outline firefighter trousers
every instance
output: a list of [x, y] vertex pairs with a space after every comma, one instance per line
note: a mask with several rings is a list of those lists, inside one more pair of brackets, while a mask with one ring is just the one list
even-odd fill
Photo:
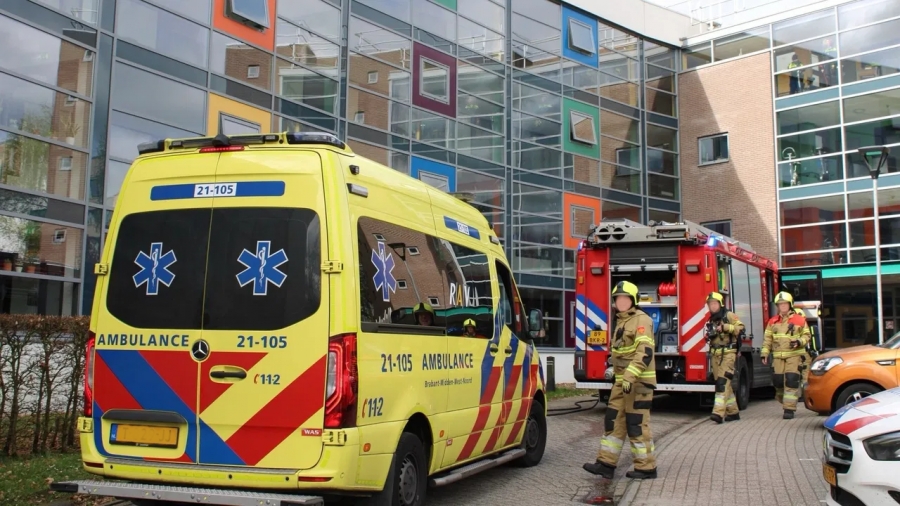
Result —
[[605, 423], [598, 460], [611, 467], [616, 467], [626, 436], [630, 441], [635, 470], [650, 471], [656, 469], [655, 448], [650, 427], [650, 410], [652, 406], [653, 390], [640, 383], [633, 384], [631, 392], [627, 394], [623, 392], [621, 384], [615, 383], [612, 389], [606, 410], [604, 423]]
[[783, 405], [783, 409], [787, 411], [797, 411], [798, 392], [801, 386], [801, 382], [802, 378], [800, 370], [800, 366], [802, 362], [802, 356], [793, 356], [786, 358], [774, 358], [774, 367], [773, 384], [776, 390], [776, 399]]
[[715, 394], [713, 410], [713, 414], [723, 418], [728, 415], [734, 415], [740, 413], [736, 400], [733, 388], [733, 381], [735, 369], [736, 352], [725, 353], [719, 351], [711, 356], [712, 359], [713, 371], [715, 379]]

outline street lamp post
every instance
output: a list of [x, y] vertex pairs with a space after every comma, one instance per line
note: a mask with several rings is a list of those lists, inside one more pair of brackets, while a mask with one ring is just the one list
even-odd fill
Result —
[[879, 215], [878, 190], [878, 178], [887, 161], [889, 152], [889, 148], [884, 146], [859, 147], [858, 151], [865, 161], [867, 165], [869, 173], [872, 179], [875, 237], [876, 259], [876, 279], [878, 326], [878, 334], [879, 344], [883, 344], [884, 340], [884, 331], [882, 289], [881, 260], [881, 249]]

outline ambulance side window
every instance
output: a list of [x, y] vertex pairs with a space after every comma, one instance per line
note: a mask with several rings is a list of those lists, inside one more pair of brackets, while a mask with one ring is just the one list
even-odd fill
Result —
[[498, 261], [496, 264], [500, 294], [500, 309], [502, 313], [504, 322], [510, 329], [517, 336], [522, 334], [524, 315], [522, 305], [517, 294], [514, 282], [509, 270], [505, 265]]
[[486, 254], [442, 239], [441, 260], [444, 266], [447, 281], [446, 290], [447, 309], [446, 314], [447, 335], [465, 337], [465, 322], [470, 319], [475, 321], [475, 338], [491, 338], [493, 334], [493, 298], [489, 260]]
[[419, 325], [418, 320], [414, 314], [415, 307], [421, 303], [425, 311], [431, 313], [431, 326], [444, 327], [446, 323], [447, 303], [447, 276], [444, 266], [450, 259], [444, 259], [443, 247], [440, 240], [428, 234], [395, 224], [367, 217], [360, 217], [357, 226], [357, 245], [359, 254], [360, 312], [361, 322], [407, 325]]

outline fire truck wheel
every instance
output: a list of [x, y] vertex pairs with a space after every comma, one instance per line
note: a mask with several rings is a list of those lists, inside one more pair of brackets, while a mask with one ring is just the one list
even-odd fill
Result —
[[735, 394], [739, 409], [743, 411], [747, 409], [750, 401], [750, 389], [751, 387], [749, 370], [746, 359], [742, 356], [737, 359], [735, 371], [735, 377], [738, 381], [737, 382]]
[[513, 462], [517, 467], [532, 467], [538, 465], [541, 460], [545, 450], [547, 439], [547, 421], [545, 415], [544, 405], [535, 400], [532, 404], [524, 429], [525, 432], [523, 436], [522, 447], [526, 452], [524, 456]]

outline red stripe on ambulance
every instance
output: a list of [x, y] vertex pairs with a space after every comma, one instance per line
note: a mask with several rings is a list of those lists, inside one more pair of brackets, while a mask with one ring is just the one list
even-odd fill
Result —
[[503, 401], [496, 425], [485, 447], [485, 452], [489, 452], [494, 449], [499, 438], [512, 410], [512, 399], [516, 388], [519, 384], [519, 377], [521, 373], [522, 365], [516, 365], [512, 367], [512, 371], [510, 375], [510, 379], [507, 383], [503, 393]]
[[474, 425], [457, 460], [460, 461], [468, 459], [474, 450], [480, 437], [482, 431], [486, 425], [491, 410], [492, 400], [497, 388], [502, 371], [502, 367], [492, 367], [487, 387], [484, 392], [480, 401], [479, 411]]

